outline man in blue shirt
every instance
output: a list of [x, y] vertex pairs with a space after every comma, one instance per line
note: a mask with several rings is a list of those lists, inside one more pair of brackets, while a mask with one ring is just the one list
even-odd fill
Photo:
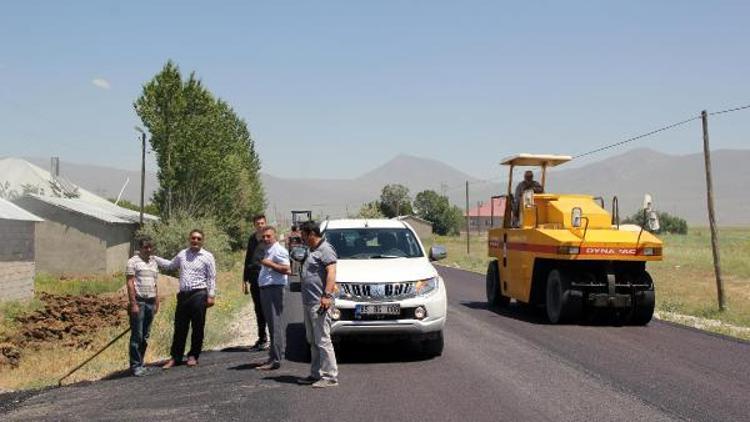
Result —
[[255, 368], [261, 370], [274, 370], [278, 369], [284, 356], [285, 342], [285, 330], [283, 318], [283, 298], [288, 279], [287, 275], [291, 272], [289, 254], [287, 250], [277, 241], [275, 228], [267, 226], [262, 229], [262, 240], [266, 247], [265, 254], [260, 263], [262, 267], [258, 279], [260, 290], [261, 307], [270, 333], [271, 341], [268, 360]]

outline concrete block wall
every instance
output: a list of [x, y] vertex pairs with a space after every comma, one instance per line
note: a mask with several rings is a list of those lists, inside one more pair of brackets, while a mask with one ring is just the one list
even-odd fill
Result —
[[0, 220], [0, 301], [23, 299], [33, 297], [35, 269], [34, 256], [34, 240], [35, 222], [8, 220]]
[[34, 257], [34, 222], [0, 219], [0, 261], [33, 261]]
[[8, 261], [6, 262], [0, 262], [0, 301], [24, 299], [33, 297], [34, 291], [34, 286], [35, 266], [33, 261]]

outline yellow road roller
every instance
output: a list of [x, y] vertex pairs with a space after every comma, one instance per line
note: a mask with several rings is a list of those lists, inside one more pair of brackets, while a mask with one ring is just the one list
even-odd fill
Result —
[[[519, 154], [505, 159], [500, 164], [510, 167], [507, 194], [493, 198], [493, 203], [500, 204], [498, 215], [503, 222], [488, 231], [488, 251], [491, 259], [486, 274], [486, 293], [488, 304], [493, 307], [506, 307], [512, 298], [518, 302], [534, 305], [544, 305], [549, 321], [555, 324], [577, 320], [585, 314], [598, 309], [609, 309], [625, 324], [645, 325], [652, 319], [655, 302], [654, 282], [646, 269], [646, 262], [663, 260], [663, 244], [657, 237], [640, 226], [620, 224], [618, 197], [611, 198], [611, 213], [606, 210], [603, 198], [589, 195], [548, 193], [544, 190], [548, 169], [571, 161], [571, 156], [526, 154]], [[533, 172], [513, 191], [513, 170], [518, 167], [529, 167], [541, 170], [541, 182], [531, 181]], [[652, 229], [658, 227], [658, 221], [649, 203], [644, 210], [647, 223]]]

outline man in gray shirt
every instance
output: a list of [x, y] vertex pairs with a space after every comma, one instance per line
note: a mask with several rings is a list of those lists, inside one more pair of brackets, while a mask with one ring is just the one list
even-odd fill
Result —
[[302, 240], [309, 248], [309, 252], [302, 266], [301, 285], [304, 314], [304, 319], [307, 339], [311, 346], [311, 371], [309, 377], [297, 380], [300, 384], [309, 385], [318, 388], [338, 386], [338, 372], [335, 354], [330, 334], [331, 320], [328, 311], [334, 304], [333, 295], [335, 288], [337, 255], [332, 246], [322, 238], [319, 225], [314, 222], [304, 222], [301, 228]]

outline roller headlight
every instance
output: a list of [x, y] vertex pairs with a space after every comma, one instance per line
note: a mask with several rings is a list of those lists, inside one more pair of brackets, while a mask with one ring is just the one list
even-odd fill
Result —
[[434, 277], [427, 279], [421, 280], [416, 282], [415, 286], [416, 296], [427, 296], [433, 293], [437, 290], [439, 281], [439, 277]]

